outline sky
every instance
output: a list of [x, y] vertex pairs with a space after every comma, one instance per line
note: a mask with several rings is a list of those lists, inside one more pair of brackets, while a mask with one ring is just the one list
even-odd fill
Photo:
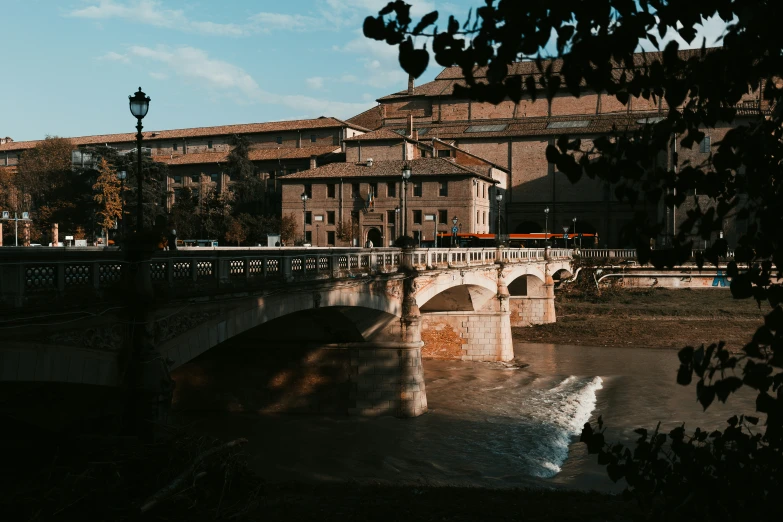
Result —
[[[41, 139], [47, 136], [82, 136], [135, 131], [135, 120], [129, 111], [127, 99], [140, 85], [151, 99], [149, 112], [143, 122], [146, 131], [331, 116], [346, 119], [372, 107], [379, 97], [407, 88], [407, 76], [399, 66], [396, 47], [364, 38], [361, 28], [365, 16], [376, 15], [388, 0], [222, 0], [1, 0], [0, 11], [3, 28], [3, 80], [0, 84], [0, 137], [8, 136], [17, 141]], [[483, 0], [409, 0], [415, 19], [437, 8], [443, 21], [450, 13], [464, 21], [469, 8], [483, 4]], [[718, 18], [706, 21], [700, 33], [713, 46], [725, 26]], [[416, 84], [432, 80], [442, 68], [433, 62]]]

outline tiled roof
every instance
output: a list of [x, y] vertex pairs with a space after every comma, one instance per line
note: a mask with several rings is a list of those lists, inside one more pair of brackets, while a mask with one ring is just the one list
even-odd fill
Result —
[[378, 105], [346, 120], [347, 122], [364, 127], [370, 130], [375, 130], [381, 127], [382, 123], [382, 107]]
[[[446, 68], [438, 74], [434, 80], [416, 87], [413, 95], [408, 94], [407, 89], [379, 98], [378, 101], [383, 101], [414, 96], [444, 96], [451, 95], [456, 84], [466, 85], [461, 67], [456, 66]], [[515, 62], [509, 65], [508, 75], [513, 76], [537, 75], [541, 74], [534, 60]], [[651, 52], [634, 54], [635, 66], [640, 67], [661, 60], [662, 52]], [[559, 73], [563, 62], [561, 58], [554, 60], [543, 60], [542, 65], [544, 69], [552, 62], [552, 72]], [[690, 50], [680, 50], [680, 55], [684, 60], [700, 55], [701, 49], [692, 49]], [[475, 67], [474, 72], [474, 78], [479, 79], [486, 78], [487, 67]], [[623, 66], [617, 63], [615, 76], [618, 77], [622, 74]]]
[[[620, 128], [633, 128], [639, 125], [639, 121], [645, 118], [658, 116], [658, 113], [640, 112], [603, 115], [574, 115], [558, 117], [534, 117], [512, 120], [495, 119], [485, 121], [492, 124], [507, 124], [504, 130], [481, 132], [465, 132], [470, 127], [480, 127], [483, 121], [477, 121], [461, 123], [437, 123], [427, 124], [430, 130], [419, 139], [424, 142], [431, 138], [448, 139], [466, 139], [492, 137], [537, 136], [558, 136], [564, 134], [593, 134], [610, 132], [613, 126]], [[550, 123], [560, 123], [554, 128], [548, 128]], [[404, 126], [396, 127], [389, 126], [384, 129], [404, 128]], [[567, 127], [573, 123], [574, 127]]]
[[410, 141], [414, 141], [412, 139], [386, 127], [364, 134], [348, 138], [344, 141], [363, 141], [386, 140], [400, 140], [404, 139]]
[[[230, 125], [169, 130], [143, 132], [144, 140], [160, 140], [217, 136], [285, 131], [289, 131], [348, 126], [364, 132], [368, 129], [355, 124], [329, 117], [322, 117], [313, 119]], [[74, 145], [95, 145], [107, 143], [135, 142], [135, 133], [122, 133], [69, 138]], [[11, 142], [0, 145], [0, 151], [17, 151], [33, 148], [43, 140]]]
[[[399, 177], [406, 161], [400, 160], [384, 160], [382, 161], [374, 161], [371, 167], [364, 163], [333, 163], [316, 168], [286, 175], [278, 179], [283, 181], [309, 179], [341, 178], [380, 177]], [[465, 175], [480, 177], [491, 182], [495, 182], [489, 174], [489, 169], [484, 172], [472, 166], [459, 165], [448, 159], [442, 158], [421, 158], [407, 161], [411, 169], [412, 178], [423, 176]]]
[[[319, 156], [336, 152], [341, 150], [340, 146], [328, 145], [330, 146], [317, 146], [298, 148], [289, 147], [283, 148], [264, 148], [250, 149], [248, 156], [251, 161], [264, 161], [282, 159], [303, 159], [308, 158], [314, 155]], [[152, 157], [156, 161], [170, 165], [210, 164], [227, 162], [229, 152], [208, 152], [204, 153], [187, 154], [171, 157]]]

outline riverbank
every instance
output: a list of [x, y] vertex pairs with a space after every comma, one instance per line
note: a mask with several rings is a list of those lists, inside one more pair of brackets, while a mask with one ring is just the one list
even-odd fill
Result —
[[557, 293], [555, 302], [557, 323], [513, 329], [514, 342], [545, 343], [592, 346], [664, 348], [677, 350], [687, 345], [698, 346], [724, 340], [731, 350], [740, 350], [751, 338], [757, 327], [763, 324], [763, 316], [770, 311], [768, 304], [762, 303], [761, 309], [753, 299], [735, 300], [728, 289], [610, 289], [599, 296], [564, 289]]
[[[221, 520], [246, 521], [372, 520], [379, 521], [473, 521], [477, 520], [578, 521], [632, 520], [638, 514], [634, 504], [613, 496], [564, 490], [494, 489], [463, 487], [434, 487], [423, 481], [416, 485], [361, 484], [349, 482], [302, 482], [268, 483], [247, 466], [248, 456], [240, 445], [223, 450], [225, 443], [208, 437], [178, 437], [168, 442], [146, 445], [129, 438], [62, 441], [47, 445], [24, 441], [4, 441], [15, 450], [2, 466], [0, 509], [3, 521], [47, 520], [184, 521], [193, 522]], [[191, 466], [190, 472], [178, 483], [176, 478]], [[146, 503], [149, 507], [143, 515], [138, 508]], [[154, 502], [155, 495], [168, 491]]]

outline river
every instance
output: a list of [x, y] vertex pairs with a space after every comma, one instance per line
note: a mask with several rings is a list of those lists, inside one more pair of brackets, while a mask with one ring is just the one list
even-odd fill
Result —
[[674, 382], [678, 363], [676, 351], [536, 344], [517, 344], [514, 363], [479, 363], [456, 361], [424, 360], [429, 413], [413, 419], [293, 415], [199, 415], [189, 418], [193, 430], [223, 437], [247, 437], [251, 467], [268, 481], [356, 481], [364, 483], [418, 483], [434, 485], [466, 485], [497, 488], [539, 486], [618, 491], [623, 487], [610, 481], [577, 439], [583, 425], [601, 415], [607, 427], [607, 440], [629, 443], [639, 437], [632, 431], [638, 427], [653, 429], [659, 420], [665, 432], [685, 421], [688, 433], [697, 426], [706, 429], [722, 428], [733, 413], [753, 413], [756, 398], [749, 389], [731, 397], [726, 405], [714, 403], [705, 413], [695, 399], [695, 386], [683, 387]]

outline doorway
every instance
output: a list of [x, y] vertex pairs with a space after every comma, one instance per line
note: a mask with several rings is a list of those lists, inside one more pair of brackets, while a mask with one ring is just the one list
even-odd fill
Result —
[[372, 243], [375, 248], [383, 246], [382, 240], [382, 236], [380, 230], [376, 228], [370, 228], [367, 232], [367, 241]]

